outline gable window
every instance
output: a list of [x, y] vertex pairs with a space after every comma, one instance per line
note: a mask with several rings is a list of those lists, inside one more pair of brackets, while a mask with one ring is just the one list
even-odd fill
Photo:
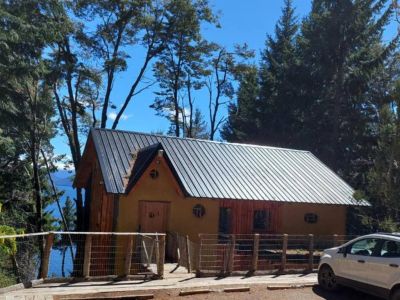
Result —
[[253, 214], [253, 229], [254, 231], [267, 230], [269, 226], [269, 212], [266, 210], [255, 210]]
[[152, 179], [154, 179], [158, 178], [159, 174], [157, 170], [156, 169], [152, 169], [150, 172], [150, 174], [149, 174]]

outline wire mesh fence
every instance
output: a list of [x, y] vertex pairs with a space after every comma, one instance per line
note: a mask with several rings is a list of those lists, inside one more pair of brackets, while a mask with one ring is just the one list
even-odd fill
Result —
[[329, 248], [342, 244], [354, 238], [356, 236], [343, 236], [333, 235], [325, 236], [303, 235], [244, 234], [231, 235], [211, 234], [200, 234], [199, 252], [198, 257], [197, 272], [201, 274], [219, 275], [223, 274], [240, 273], [255, 273], [253, 272], [265, 273], [299, 271], [313, 271], [318, 265], [323, 250]]
[[153, 276], [162, 277], [164, 268], [165, 246], [165, 234], [141, 233], [95, 233], [89, 232], [85, 233], [71, 232], [48, 232], [50, 233], [15, 235], [11, 236], [0, 236], [0, 287], [8, 286], [19, 282], [28, 283], [32, 280], [40, 278], [93, 278], [105, 276], [125, 277], [135, 275]]

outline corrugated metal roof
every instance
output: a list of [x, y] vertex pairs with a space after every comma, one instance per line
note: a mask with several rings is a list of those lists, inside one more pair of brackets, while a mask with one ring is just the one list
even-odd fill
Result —
[[353, 197], [354, 190], [345, 182], [311, 153], [307, 151], [252, 145], [229, 143], [172, 137], [125, 131], [102, 129], [92, 129], [91, 133], [99, 160], [107, 192], [114, 193], [125, 193], [124, 179], [132, 170], [130, 163], [133, 154], [146, 147], [150, 152], [161, 145], [186, 195], [193, 197], [225, 199], [265, 200], [288, 202], [354, 205], [369, 205], [364, 201], [356, 201]]

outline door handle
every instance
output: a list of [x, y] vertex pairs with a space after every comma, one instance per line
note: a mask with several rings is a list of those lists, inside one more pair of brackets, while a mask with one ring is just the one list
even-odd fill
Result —
[[400, 266], [397, 264], [389, 264], [390, 267], [398, 268]]
[[359, 263], [365, 263], [365, 260], [358, 260]]

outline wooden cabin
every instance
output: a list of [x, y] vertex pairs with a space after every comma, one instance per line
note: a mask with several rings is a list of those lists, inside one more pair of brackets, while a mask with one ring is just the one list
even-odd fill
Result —
[[315, 234], [319, 235], [338, 234], [346, 234], [346, 207], [357, 205], [369, 205], [363, 201], [356, 201], [353, 197], [353, 189], [310, 152], [290, 149], [180, 138], [133, 132], [95, 128], [91, 130], [88, 139], [81, 164], [77, 172], [74, 185], [86, 190], [86, 204], [90, 209], [89, 231], [141, 232], [176, 232], [187, 235], [196, 242], [199, 233], [233, 233], [237, 234], [260, 233]]

